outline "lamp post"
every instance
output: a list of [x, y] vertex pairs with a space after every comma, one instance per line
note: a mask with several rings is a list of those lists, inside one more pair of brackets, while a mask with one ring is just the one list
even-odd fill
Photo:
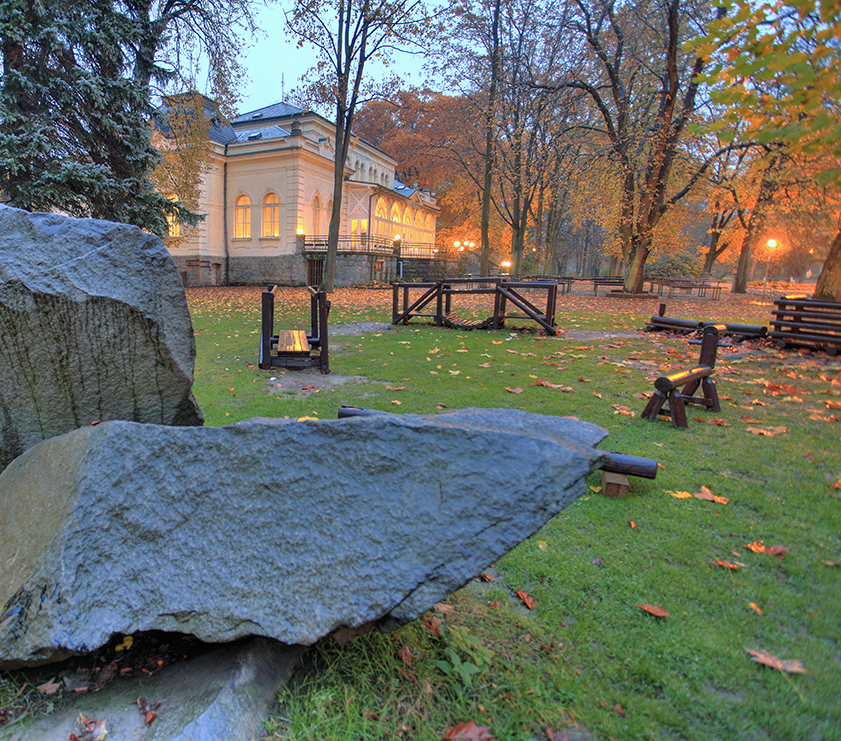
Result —
[[767, 249], [767, 253], [766, 270], [763, 289], [763, 298], [764, 300], [767, 287], [770, 268], [771, 252], [774, 247], [776, 247], [777, 243], [775, 239], [771, 238], [766, 242]]

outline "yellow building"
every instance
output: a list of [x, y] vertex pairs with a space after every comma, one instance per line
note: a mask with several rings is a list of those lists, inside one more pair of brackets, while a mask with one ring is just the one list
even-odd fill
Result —
[[[196, 228], [184, 229], [173, 223], [168, 247], [187, 285], [316, 284], [320, 282], [332, 205], [335, 130], [331, 122], [317, 114], [282, 102], [240, 115], [227, 125], [211, 118], [212, 162], [202, 181], [198, 211], [206, 217]], [[336, 286], [390, 280], [402, 274], [406, 261], [429, 260], [434, 257], [437, 208], [434, 194], [404, 185], [394, 178], [395, 161], [381, 150], [355, 137], [350, 146], [345, 173]]]

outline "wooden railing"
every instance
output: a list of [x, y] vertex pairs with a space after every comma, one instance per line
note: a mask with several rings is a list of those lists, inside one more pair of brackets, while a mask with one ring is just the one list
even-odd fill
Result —
[[[434, 244], [401, 241], [396, 244], [391, 238], [373, 235], [359, 235], [357, 236], [343, 236], [339, 238], [338, 251], [343, 252], [371, 253], [389, 255], [395, 255], [403, 259], [430, 259], [438, 257], [438, 251]], [[326, 252], [328, 248], [328, 236], [309, 236], [304, 238], [303, 252]]]

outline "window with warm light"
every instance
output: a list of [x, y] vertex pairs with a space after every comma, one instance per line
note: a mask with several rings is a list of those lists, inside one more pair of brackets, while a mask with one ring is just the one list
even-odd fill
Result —
[[280, 218], [279, 199], [277, 195], [273, 193], [269, 193], [263, 198], [262, 215], [262, 229], [261, 236], [266, 237], [280, 237]]
[[237, 198], [235, 202], [235, 238], [251, 238], [251, 205], [249, 197], [244, 195]]
[[[167, 213], [166, 215], [166, 219], [168, 227], [168, 237], [180, 237], [180, 224], [177, 220], [175, 214]], [[178, 202], [178, 197], [174, 194], [170, 194], [165, 197], [172, 202]]]
[[319, 235], [319, 236], [323, 234], [321, 227], [322, 221], [322, 212], [320, 199], [317, 195], [313, 200], [312, 207], [312, 222], [311, 235]]

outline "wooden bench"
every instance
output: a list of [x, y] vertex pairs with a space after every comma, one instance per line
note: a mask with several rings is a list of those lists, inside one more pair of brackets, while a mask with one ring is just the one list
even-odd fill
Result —
[[835, 356], [841, 346], [841, 302], [836, 302], [810, 299], [805, 295], [790, 295], [777, 298], [774, 302], [773, 317], [769, 336], [781, 349], [790, 345], [799, 346], [809, 346], [824, 350], [829, 356]]
[[688, 279], [664, 278], [660, 279], [650, 279], [652, 293], [656, 290], [657, 295], [662, 295], [667, 288], [669, 298], [674, 297], [676, 293], [684, 293], [690, 296], [696, 289], [698, 298], [706, 298], [708, 291], [712, 300], [719, 300], [722, 289], [722, 285], [702, 279]]
[[[654, 420], [660, 415], [669, 416], [676, 427], [688, 428], [685, 408], [686, 404], [699, 405], [717, 413], [720, 409], [717, 391], [711, 376], [714, 370], [720, 332], [724, 325], [708, 325], [704, 327], [698, 366], [657, 378], [654, 384], [655, 390], [641, 415], [643, 419]], [[703, 396], [694, 396], [700, 387]]]
[[617, 287], [622, 288], [624, 285], [624, 278], [621, 276], [609, 276], [605, 277], [593, 277], [588, 279], [593, 282], [594, 291], [594, 295], [598, 295], [598, 288], [601, 286]]
[[284, 330], [274, 333], [274, 304], [277, 286], [269, 286], [268, 290], [262, 293], [261, 336], [259, 355], [259, 368], [265, 370], [269, 370], [274, 367], [297, 368], [317, 367], [325, 374], [329, 373], [328, 317], [331, 304], [326, 298], [326, 292], [317, 292], [309, 286], [311, 302], [311, 334], [307, 335], [306, 330]]

